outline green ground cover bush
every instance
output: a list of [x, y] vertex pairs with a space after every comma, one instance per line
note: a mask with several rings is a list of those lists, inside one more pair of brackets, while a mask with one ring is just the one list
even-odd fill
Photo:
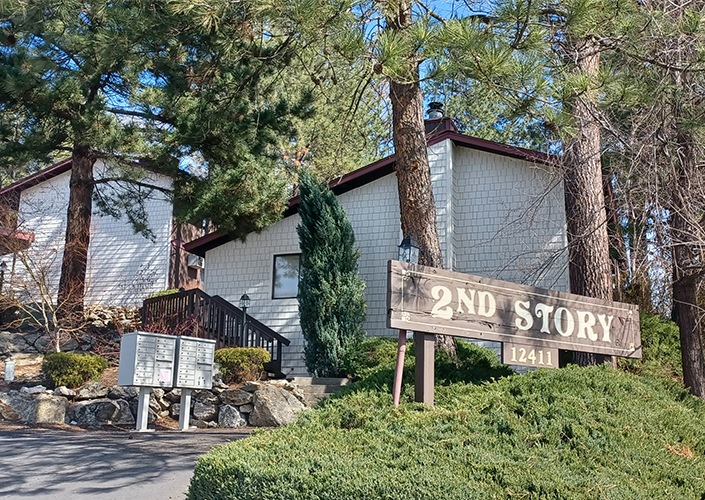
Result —
[[105, 370], [109, 364], [106, 359], [98, 356], [68, 352], [53, 352], [45, 355], [42, 366], [42, 371], [46, 378], [56, 387], [64, 385], [70, 388], [75, 388], [80, 386], [89, 380], [98, 378]]
[[640, 317], [641, 335], [643, 351], [643, 359], [636, 359], [618, 358], [620, 367], [631, 372], [641, 375], [663, 376], [679, 380], [682, 380], [682, 362], [680, 348], [680, 339], [678, 326], [673, 322], [658, 315], [649, 315], [642, 313]]
[[221, 365], [220, 372], [223, 378], [226, 383], [239, 383], [251, 380], [259, 380], [262, 376], [264, 372], [264, 364], [268, 363], [271, 359], [270, 353], [261, 347], [256, 348], [225, 348], [216, 350], [214, 356], [215, 362]]
[[464, 499], [705, 499], [705, 402], [688, 394], [672, 377], [642, 376], [604, 366], [535, 371], [523, 376], [507, 376], [509, 369], [499, 364], [491, 352], [460, 341], [458, 362], [437, 356], [436, 405], [433, 409], [413, 402], [413, 349], [407, 354], [401, 407], [394, 409], [390, 391], [394, 360], [381, 362], [362, 379], [283, 429], [256, 432], [252, 437], [213, 450], [198, 461], [188, 497], [192, 500], [249, 499], [267, 500]]

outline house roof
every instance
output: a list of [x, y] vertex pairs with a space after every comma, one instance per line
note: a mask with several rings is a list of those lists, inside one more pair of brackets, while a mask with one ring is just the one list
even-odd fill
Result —
[[[429, 147], [449, 139], [455, 144], [473, 149], [540, 164], [555, 164], [555, 158], [550, 155], [539, 152], [460, 134], [450, 118], [446, 117], [436, 120], [426, 120], [427, 142]], [[369, 183], [393, 172], [396, 156], [391, 155], [347, 174], [340, 176], [329, 183], [331, 190], [337, 195], [341, 194]], [[233, 237], [216, 231], [185, 244], [184, 248], [189, 252], [203, 257], [207, 251], [231, 241]], [[300, 200], [298, 196], [290, 199], [282, 217], [287, 217], [297, 213]]]
[[0, 190], [0, 196], [5, 196], [13, 192], [20, 192], [28, 188], [50, 179], [70, 170], [72, 165], [72, 160], [69, 158], [37, 172], [31, 175], [13, 183]]

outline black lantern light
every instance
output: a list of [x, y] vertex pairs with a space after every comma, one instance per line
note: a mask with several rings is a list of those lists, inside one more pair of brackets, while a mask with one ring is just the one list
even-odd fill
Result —
[[247, 332], [247, 310], [250, 305], [250, 299], [246, 292], [240, 297], [240, 307], [243, 312], [243, 336], [246, 336]]
[[412, 236], [406, 236], [402, 241], [398, 248], [399, 248], [399, 252], [398, 257], [399, 261], [412, 263], [414, 264], [418, 264], [419, 258], [419, 245], [416, 239]]

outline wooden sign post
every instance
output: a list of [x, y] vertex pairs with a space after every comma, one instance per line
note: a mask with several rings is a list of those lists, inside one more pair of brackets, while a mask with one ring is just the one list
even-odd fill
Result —
[[401, 330], [413, 330], [416, 352], [416, 401], [433, 405], [433, 381], [434, 335], [439, 334], [502, 342], [509, 345], [505, 348], [505, 362], [541, 367], [556, 367], [558, 349], [637, 358], [641, 356], [638, 306], [592, 298], [396, 261], [388, 261], [388, 327]]

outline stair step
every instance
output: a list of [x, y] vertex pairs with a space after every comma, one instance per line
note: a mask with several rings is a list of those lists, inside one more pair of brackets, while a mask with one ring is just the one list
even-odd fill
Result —
[[350, 383], [350, 379], [346, 378], [318, 377], [295, 377], [291, 380], [299, 386], [323, 385], [339, 387], [347, 385]]
[[331, 394], [335, 392], [340, 389], [340, 386], [313, 385], [307, 386], [298, 386], [299, 391], [306, 395], [307, 394]]

